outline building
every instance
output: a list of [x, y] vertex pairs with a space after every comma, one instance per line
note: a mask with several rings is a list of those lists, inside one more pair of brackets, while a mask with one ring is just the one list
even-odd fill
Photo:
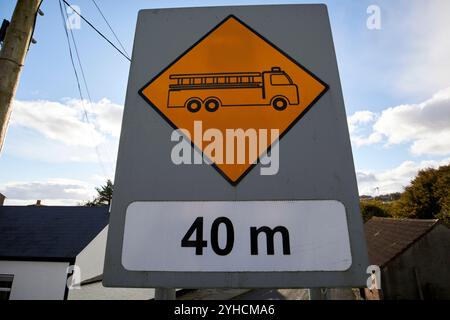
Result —
[[365, 230], [368, 247], [370, 263], [379, 266], [381, 270], [381, 290], [365, 290], [366, 299], [450, 299], [450, 229], [436, 220], [400, 219], [374, 217], [365, 223]]
[[19, 206], [0, 206], [0, 299], [68, 299], [68, 288], [67, 283], [72, 274], [72, 269], [77, 257], [83, 250], [107, 225], [109, 216], [107, 207], [81, 207]]
[[79, 285], [70, 290], [68, 296], [68, 300], [148, 300], [154, 298], [154, 289], [150, 288], [107, 288], [102, 285], [102, 277], [108, 229], [107, 225], [77, 256], [75, 262], [81, 272], [79, 280]]

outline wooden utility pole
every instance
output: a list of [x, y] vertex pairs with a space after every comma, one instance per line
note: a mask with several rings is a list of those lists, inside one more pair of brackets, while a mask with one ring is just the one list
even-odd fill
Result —
[[11, 21], [7, 30], [3, 45], [0, 54], [0, 153], [3, 146], [12, 109], [12, 102], [15, 95], [21, 70], [23, 66], [31, 39], [34, 27], [37, 12], [42, 0], [17, 0], [17, 2]]

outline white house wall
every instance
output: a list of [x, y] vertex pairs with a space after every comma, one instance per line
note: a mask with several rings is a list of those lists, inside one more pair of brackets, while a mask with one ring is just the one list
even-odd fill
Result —
[[14, 275], [10, 296], [10, 300], [60, 300], [64, 299], [67, 277], [66, 270], [70, 263], [64, 262], [47, 262], [25, 261], [0, 261], [0, 274]]
[[90, 284], [84, 285], [79, 289], [73, 289], [69, 291], [68, 299], [71, 300], [148, 300], [154, 298], [154, 289], [121, 288], [104, 288], [101, 282], [97, 282]]
[[[70, 289], [68, 296], [68, 300], [107, 300], [111, 299], [120, 300], [145, 300], [154, 298], [154, 289], [119, 288], [104, 288], [101, 281], [81, 286], [79, 289]], [[79, 268], [81, 282], [102, 275], [105, 255], [108, 226], [106, 226], [80, 253], [77, 257], [75, 263]]]
[[105, 256], [107, 234], [108, 232], [108, 225], [77, 255], [75, 263], [80, 269], [81, 274], [80, 275], [81, 282], [86, 280], [91, 279], [102, 274]]

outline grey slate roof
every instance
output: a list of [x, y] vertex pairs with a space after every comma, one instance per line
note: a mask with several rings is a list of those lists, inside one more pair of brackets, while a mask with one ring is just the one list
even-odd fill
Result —
[[386, 265], [387, 263], [407, 249], [435, 226], [439, 220], [435, 219], [397, 219], [389, 218], [373, 217], [364, 225], [370, 263], [382, 267]]
[[108, 207], [85, 207], [79, 206], [75, 207], [59, 206], [0, 206], [0, 259], [33, 260], [58, 260], [65, 261], [74, 259], [99, 232], [107, 225], [109, 220]]

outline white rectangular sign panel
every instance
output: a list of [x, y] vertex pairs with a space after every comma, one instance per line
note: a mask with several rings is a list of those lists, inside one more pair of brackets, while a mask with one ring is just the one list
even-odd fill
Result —
[[352, 261], [345, 206], [340, 202], [331, 200], [310, 200], [306, 201], [182, 201], [166, 202], [162, 201], [142, 202], [133, 202], [127, 207], [122, 255], [122, 263], [125, 269], [132, 271], [238, 272], [251, 271], [257, 272], [278, 271], [346, 271], [351, 265]]

